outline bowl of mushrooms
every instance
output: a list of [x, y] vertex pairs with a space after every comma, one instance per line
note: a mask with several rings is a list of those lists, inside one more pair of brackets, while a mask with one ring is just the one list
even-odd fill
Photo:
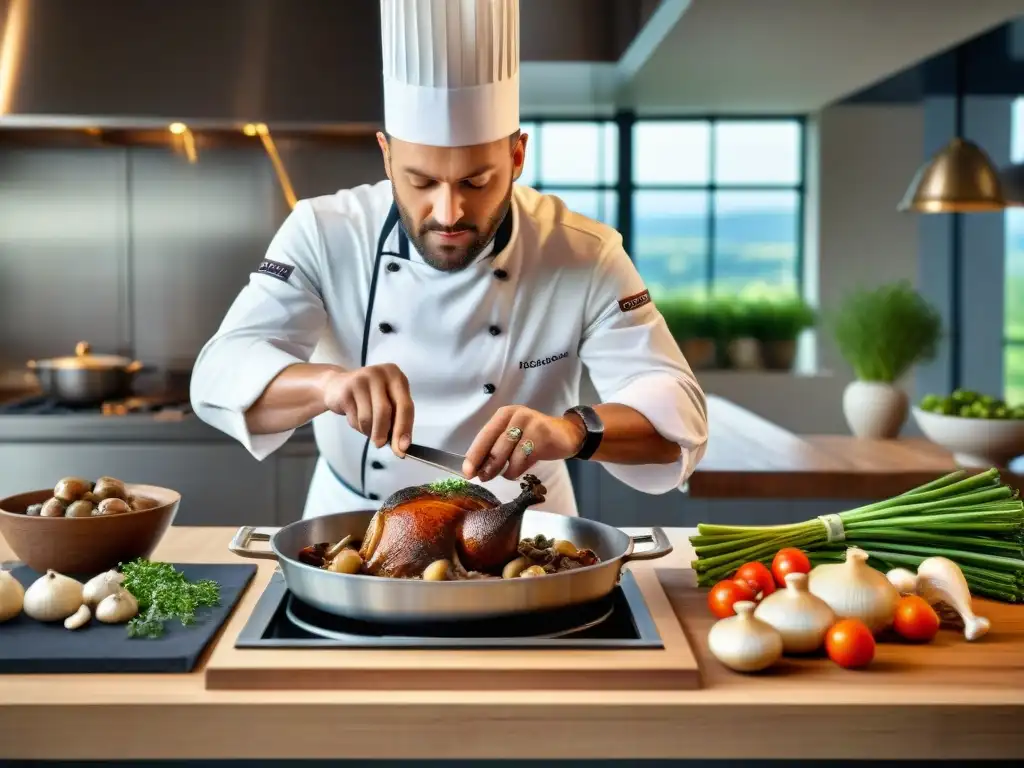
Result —
[[176, 516], [181, 500], [180, 492], [152, 485], [126, 483], [114, 477], [101, 477], [94, 481], [78, 477], [64, 477], [52, 488], [18, 494], [0, 500], [0, 533], [19, 560], [41, 574], [51, 570], [61, 573], [94, 574], [116, 568], [118, 564], [139, 557], [149, 557]]

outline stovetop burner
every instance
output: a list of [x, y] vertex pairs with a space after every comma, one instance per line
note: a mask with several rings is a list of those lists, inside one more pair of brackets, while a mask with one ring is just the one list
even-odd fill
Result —
[[513, 618], [407, 624], [382, 624], [338, 617], [323, 612], [297, 599], [287, 588], [279, 570], [272, 578], [235, 643], [236, 648], [497, 648], [663, 648], [662, 641], [638, 585], [629, 571], [624, 571], [618, 586], [604, 599], [572, 608], [527, 614]]
[[112, 416], [145, 413], [187, 413], [191, 410], [188, 402], [173, 398], [141, 396], [109, 401], [97, 404], [80, 405], [65, 403], [59, 400], [42, 395], [34, 395], [0, 404], [0, 415], [99, 415]]

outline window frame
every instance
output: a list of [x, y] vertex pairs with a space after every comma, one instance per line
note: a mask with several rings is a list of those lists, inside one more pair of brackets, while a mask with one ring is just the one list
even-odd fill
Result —
[[[1007, 400], [1010, 389], [1009, 369], [1007, 364], [1010, 350], [1024, 348], [1024, 336], [1010, 334], [1010, 319], [1008, 306], [1004, 306], [1002, 329], [1002, 374], [1003, 398]], [[1015, 147], [1018, 130], [1024, 135], [1024, 126], [1017, 118], [1024, 118], [1024, 95], [1018, 95], [1010, 104], [1010, 162], [1024, 162], [1024, 147]], [[1003, 246], [1004, 294], [1009, 277], [1011, 251], [1009, 238], [1010, 230], [1010, 217], [1017, 209], [1003, 211], [1004, 242]]]
[[[616, 192], [618, 208], [616, 219], [617, 229], [622, 235], [625, 248], [634, 263], [633, 198], [637, 191], [702, 192], [708, 195], [708, 209], [705, 235], [707, 244], [704, 285], [708, 295], [713, 295], [715, 288], [715, 193], [720, 191], [751, 192], [791, 192], [796, 194], [796, 223], [794, 265], [796, 290], [801, 297], [806, 296], [805, 260], [806, 256], [806, 206], [808, 153], [807, 116], [795, 114], [685, 114], [639, 115], [631, 111], [622, 111], [614, 114], [572, 115], [523, 115], [521, 123], [539, 127], [546, 123], [583, 123], [591, 125], [614, 123], [618, 128], [617, 179], [615, 183], [586, 184], [546, 183], [540, 169], [543, 148], [540, 139], [527, 151], [535, 151], [536, 179], [532, 187], [541, 192], [552, 189], [589, 192]], [[718, 183], [715, 178], [715, 125], [727, 123], [776, 123], [783, 122], [796, 124], [799, 139], [798, 160], [798, 179], [796, 183]], [[707, 183], [651, 184], [638, 183], [634, 176], [634, 131], [637, 124], [683, 122], [706, 123], [709, 127], [709, 179]]]

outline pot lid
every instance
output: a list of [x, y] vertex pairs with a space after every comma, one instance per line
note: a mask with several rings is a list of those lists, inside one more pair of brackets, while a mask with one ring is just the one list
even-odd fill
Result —
[[74, 355], [29, 362], [29, 367], [42, 367], [66, 369], [98, 369], [121, 368], [132, 365], [134, 361], [124, 356], [104, 354], [92, 354], [90, 344], [83, 341], [76, 344]]

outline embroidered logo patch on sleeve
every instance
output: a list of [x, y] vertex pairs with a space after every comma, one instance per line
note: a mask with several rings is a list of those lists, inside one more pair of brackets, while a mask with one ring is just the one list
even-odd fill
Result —
[[266, 259], [260, 265], [257, 272], [274, 277], [282, 281], [287, 282], [294, 270], [294, 266], [281, 263], [272, 260]]
[[649, 304], [651, 300], [648, 289], [618, 301], [621, 312], [626, 312], [634, 310]]

